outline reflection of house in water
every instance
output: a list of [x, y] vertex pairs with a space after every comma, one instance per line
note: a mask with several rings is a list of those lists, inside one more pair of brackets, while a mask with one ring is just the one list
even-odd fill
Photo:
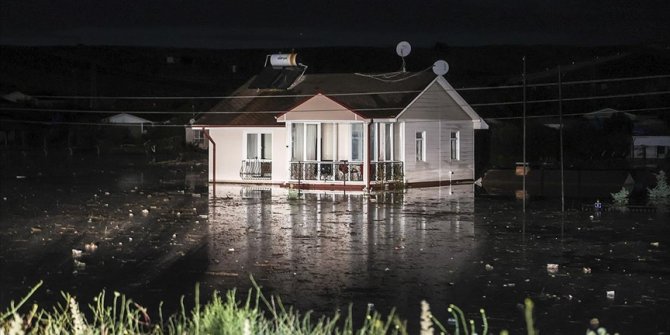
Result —
[[401, 299], [392, 304], [398, 306], [406, 304], [402, 299], [415, 299], [404, 290], [419, 289], [435, 295], [443, 288], [430, 286], [416, 288], [422, 282], [443, 283], [454, 276], [454, 270], [468, 262], [479, 242], [474, 239], [473, 209], [474, 197], [472, 184], [434, 189], [416, 189], [403, 193], [381, 193], [372, 198], [362, 194], [311, 192], [303, 193], [300, 199], [289, 200], [286, 188], [244, 188], [232, 186], [221, 186], [216, 189], [217, 195], [210, 209], [208, 250], [211, 261], [207, 272], [212, 286], [222, 279], [230, 285], [231, 281], [244, 286], [249, 282], [249, 274], [262, 280], [265, 287], [271, 286], [275, 293], [309, 304], [324, 307], [339, 303], [345, 306], [358, 294], [371, 294], [366, 290], [389, 291], [379, 295], [392, 299]]

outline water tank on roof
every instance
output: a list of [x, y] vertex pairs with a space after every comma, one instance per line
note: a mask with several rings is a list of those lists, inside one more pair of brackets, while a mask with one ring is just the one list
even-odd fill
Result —
[[270, 63], [271, 65], [276, 67], [297, 66], [297, 54], [295, 53], [290, 53], [288, 54], [274, 54], [270, 55]]

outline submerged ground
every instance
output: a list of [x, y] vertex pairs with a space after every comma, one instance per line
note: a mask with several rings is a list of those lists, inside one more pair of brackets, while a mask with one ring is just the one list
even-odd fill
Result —
[[[670, 327], [670, 285], [670, 217], [666, 210], [631, 212], [608, 211], [598, 215], [574, 205], [562, 216], [555, 198], [529, 202], [527, 215], [521, 214], [521, 204], [515, 200], [474, 196], [474, 186], [444, 187], [374, 195], [334, 193], [303, 193], [296, 199], [283, 188], [218, 186], [215, 190], [206, 183], [206, 163], [195, 161], [164, 161], [150, 164], [145, 156], [38, 157], [29, 156], [3, 157], [0, 211], [0, 306], [3, 310], [41, 279], [46, 283], [33, 298], [43, 305], [61, 301], [60, 291], [72, 292], [85, 302], [104, 289], [122, 292], [155, 311], [162, 300], [166, 311], [174, 311], [182, 294], [192, 301], [195, 283], [200, 281], [204, 297], [215, 290], [249, 289], [252, 274], [266, 293], [279, 295], [287, 305], [328, 315], [353, 303], [354, 315], [359, 317], [368, 306], [386, 314], [393, 308], [417, 330], [421, 299], [428, 300], [436, 317], [446, 322], [448, 304], [461, 306], [471, 318], [477, 317], [479, 308], [486, 308], [492, 330], [510, 329], [515, 333], [523, 333], [523, 317], [519, 306], [527, 296], [535, 300], [537, 325], [543, 333], [582, 333], [593, 316], [611, 331], [626, 333], [666, 333]], [[572, 200], [569, 204], [582, 204], [592, 199]]]

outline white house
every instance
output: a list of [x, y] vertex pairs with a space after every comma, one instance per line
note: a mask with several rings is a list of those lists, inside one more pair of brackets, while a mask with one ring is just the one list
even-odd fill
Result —
[[209, 182], [271, 184], [312, 189], [332, 189], [371, 190], [382, 189], [400, 184], [410, 187], [432, 186], [471, 182], [474, 178], [474, 130], [489, 127], [443, 77], [429, 71], [383, 75], [343, 74], [307, 74], [274, 68], [263, 72], [238, 89], [231, 98], [222, 101], [193, 124], [193, 128], [200, 128], [209, 142]]

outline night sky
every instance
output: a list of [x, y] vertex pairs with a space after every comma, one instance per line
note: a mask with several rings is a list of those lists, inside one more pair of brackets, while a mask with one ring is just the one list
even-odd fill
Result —
[[654, 0], [478, 0], [456, 1], [412, 0], [258, 1], [121, 0], [0, 0], [0, 44], [23, 45], [114, 45], [211, 48], [283, 48], [317, 46], [385, 46], [405, 39], [416, 45], [430, 46], [438, 42], [465, 46], [499, 44], [556, 44], [590, 46], [624, 44], [667, 44], [670, 40], [670, 0]]

